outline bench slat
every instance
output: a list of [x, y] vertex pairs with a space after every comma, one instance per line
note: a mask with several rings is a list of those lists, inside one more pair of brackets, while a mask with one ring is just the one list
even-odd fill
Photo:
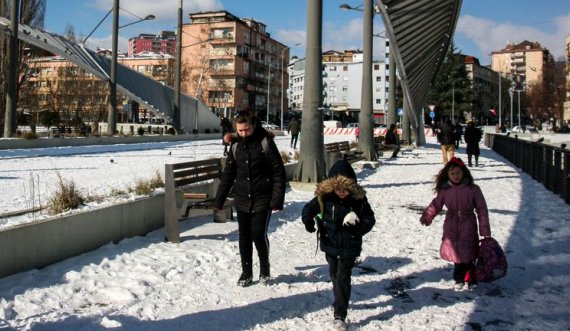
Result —
[[186, 168], [191, 168], [209, 165], [217, 165], [221, 162], [219, 158], [216, 159], [211, 159], [195, 161], [176, 163], [172, 164], [174, 170]]
[[184, 199], [207, 199], [209, 194], [205, 193], [187, 192], [183, 194]]
[[219, 178], [219, 173], [208, 173], [210, 174], [206, 174], [192, 177], [185, 177], [181, 179], [176, 179], [175, 182], [175, 187], [185, 186], [191, 184], [200, 182], [213, 179]]

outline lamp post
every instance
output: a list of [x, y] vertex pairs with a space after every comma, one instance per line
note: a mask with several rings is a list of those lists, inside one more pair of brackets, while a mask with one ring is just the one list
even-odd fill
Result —
[[513, 127], [513, 95], [515, 90], [514, 81], [511, 85], [510, 89], [509, 87], [510, 103], [510, 126], [509, 124], [511, 131]]
[[182, 35], [182, 15], [183, 0], [178, 0], [177, 19], [177, 28], [176, 51], [176, 56], [175, 89], [175, 95], [173, 109], [173, 128], [175, 132], [179, 132], [181, 129], [180, 106], [180, 99], [181, 77], [181, 67]]
[[11, 25], [9, 49], [9, 66], [7, 86], [6, 103], [4, 129], [4, 137], [7, 138], [15, 136], [17, 121], [16, 123], [17, 101], [17, 80], [18, 44], [18, 32], [19, 0], [13, 0], [11, 8]]
[[116, 130], [116, 125], [117, 115], [116, 111], [117, 101], [117, 88], [116, 84], [118, 51], [118, 29], [125, 27], [147, 20], [151, 20], [155, 19], [155, 15], [148, 15], [144, 18], [139, 18], [139, 20], [120, 26], [119, 25], [119, 0], [114, 0], [113, 7], [103, 18], [87, 36], [82, 42], [83, 46], [87, 40], [108, 16], [112, 11], [113, 13], [112, 42], [112, 48], [111, 65], [109, 81], [110, 89], [107, 133], [110, 135], [114, 135]]
[[[281, 69], [282, 73], [281, 78], [281, 117], [281, 130], [283, 130], [284, 124], [284, 108], [283, 110], [284, 102], [284, 71], [285, 73], [284, 64], [284, 53], [286, 49], [290, 49], [291, 48], [287, 46], [281, 50]], [[293, 46], [299, 46], [300, 44], [301, 43], [297, 43]]]
[[452, 84], [452, 125], [454, 122], [454, 116], [455, 100], [455, 90], [454, 85], [455, 87], [455, 82], [453, 79]]
[[377, 159], [374, 145], [373, 134], [372, 116], [373, 112], [372, 107], [372, 50], [373, 32], [372, 32], [374, 13], [373, 0], [364, 0], [362, 5], [355, 7], [345, 4], [339, 6], [341, 9], [363, 11], [364, 22], [363, 31], [363, 62], [362, 81], [361, 104], [359, 119], [360, 134], [358, 147], [359, 151], [363, 152], [363, 156], [369, 161], [376, 161]]
[[268, 78], [267, 97], [267, 108], [266, 119], [266, 123], [268, 126], [270, 122], [269, 121], [270, 103], [270, 89], [271, 83], [270, 85], [271, 77], [271, 64], [269, 64], [268, 69]]

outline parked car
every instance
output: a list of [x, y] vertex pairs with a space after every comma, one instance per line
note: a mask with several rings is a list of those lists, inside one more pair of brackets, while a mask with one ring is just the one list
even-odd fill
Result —
[[262, 127], [269, 130], [279, 130], [280, 128], [280, 127], [274, 124], [267, 124], [267, 122], [263, 121], [262, 122]]
[[358, 128], [359, 126], [359, 124], [357, 123], [348, 123], [346, 126], [346, 128]]

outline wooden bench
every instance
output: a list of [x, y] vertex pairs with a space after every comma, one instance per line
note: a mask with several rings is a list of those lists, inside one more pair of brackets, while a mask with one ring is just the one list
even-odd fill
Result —
[[180, 219], [189, 218], [191, 209], [212, 210], [215, 222], [224, 222], [233, 219], [232, 210], [233, 204], [233, 200], [229, 199], [225, 202], [223, 210], [219, 212], [214, 209], [214, 199], [222, 172], [224, 159], [218, 158], [205, 160], [171, 164], [165, 164], [165, 224], [166, 240], [173, 242], [180, 242], [180, 237], [178, 223]]
[[375, 137], [374, 140], [375, 150], [377, 157], [379, 157], [383, 156], [384, 151], [388, 151], [391, 150], [390, 148], [385, 145], [384, 144], [385, 137], [381, 136], [379, 137]]
[[349, 162], [355, 162], [363, 159], [362, 152], [355, 151], [351, 151], [350, 144], [348, 141], [337, 142], [329, 143], [325, 144], [325, 152], [328, 157], [334, 159], [341, 159], [345, 160]]

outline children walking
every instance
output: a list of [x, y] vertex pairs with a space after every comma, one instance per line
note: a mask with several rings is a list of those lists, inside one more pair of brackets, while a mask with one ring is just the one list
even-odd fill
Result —
[[375, 217], [366, 197], [364, 189], [358, 184], [354, 170], [348, 162], [341, 160], [336, 162], [330, 170], [327, 178], [317, 185], [314, 198], [305, 205], [302, 211], [302, 220], [307, 231], [312, 233], [319, 229], [320, 237], [320, 248], [325, 254], [326, 260], [329, 266], [329, 272], [333, 287], [334, 299], [334, 321], [335, 327], [342, 330], [346, 327], [345, 323], [351, 291], [351, 274], [356, 258], [360, 255], [362, 248], [362, 237], [371, 230], [375, 222]]
[[488, 237], [491, 233], [486, 202], [479, 186], [475, 185], [471, 173], [460, 158], [452, 157], [435, 177], [434, 191], [437, 195], [423, 213], [420, 219], [422, 225], [429, 226], [445, 205], [447, 210], [443, 226], [442, 242], [440, 246], [440, 257], [455, 264], [453, 275], [455, 282], [454, 288], [461, 291], [467, 282], [468, 289], [473, 289], [478, 286], [474, 268], [474, 262], [477, 256], [479, 236]]

